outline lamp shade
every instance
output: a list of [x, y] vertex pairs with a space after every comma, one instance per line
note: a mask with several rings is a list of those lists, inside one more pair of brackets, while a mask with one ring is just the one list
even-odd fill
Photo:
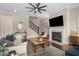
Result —
[[18, 23], [18, 28], [19, 30], [23, 29], [23, 23], [21, 22]]

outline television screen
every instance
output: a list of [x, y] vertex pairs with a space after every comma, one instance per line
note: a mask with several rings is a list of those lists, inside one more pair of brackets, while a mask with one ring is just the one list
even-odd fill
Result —
[[49, 23], [50, 27], [61, 26], [63, 26], [63, 15], [57, 17], [50, 19], [49, 18]]

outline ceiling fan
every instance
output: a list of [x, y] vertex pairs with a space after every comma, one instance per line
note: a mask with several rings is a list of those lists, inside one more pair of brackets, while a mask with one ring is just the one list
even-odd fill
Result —
[[31, 9], [29, 12], [30, 12], [34, 11], [34, 15], [36, 12], [42, 13], [42, 11], [46, 11], [46, 9], [42, 9], [48, 6], [47, 5], [41, 6], [40, 7], [40, 3], [37, 3], [34, 5], [31, 3], [28, 4], [32, 6], [30, 7], [26, 7], [24, 8]]

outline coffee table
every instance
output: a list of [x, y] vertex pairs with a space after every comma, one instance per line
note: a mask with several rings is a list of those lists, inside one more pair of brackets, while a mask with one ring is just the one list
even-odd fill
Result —
[[44, 49], [45, 48], [44, 41], [37, 41], [37, 38], [32, 38], [31, 37], [30, 42], [32, 49], [35, 53], [40, 51]]

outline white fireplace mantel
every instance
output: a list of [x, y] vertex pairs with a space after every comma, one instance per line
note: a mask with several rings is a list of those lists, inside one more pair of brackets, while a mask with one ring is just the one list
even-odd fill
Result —
[[[49, 29], [49, 34], [50, 32], [49, 37], [50, 35], [49, 39], [50, 41], [58, 44], [61, 45], [63, 44], [64, 34], [65, 34], [64, 31], [64, 27], [53, 27]], [[62, 35], [61, 40], [62, 38], [61, 42], [60, 42], [53, 40], [52, 39], [52, 32], [61, 32], [61, 37]]]

